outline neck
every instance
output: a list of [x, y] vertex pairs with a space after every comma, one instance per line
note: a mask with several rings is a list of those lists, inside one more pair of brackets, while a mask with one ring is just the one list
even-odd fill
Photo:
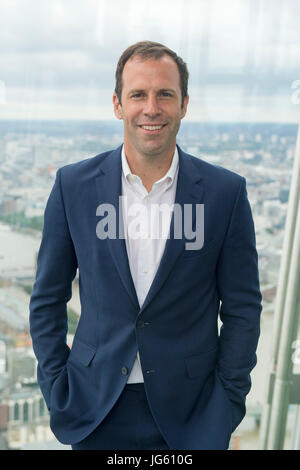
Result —
[[147, 155], [138, 153], [130, 150], [124, 141], [124, 149], [127, 161], [130, 169], [132, 173], [140, 177], [145, 188], [150, 192], [153, 184], [164, 176], [170, 168], [175, 150], [175, 143], [174, 148], [163, 154], [151, 155]]

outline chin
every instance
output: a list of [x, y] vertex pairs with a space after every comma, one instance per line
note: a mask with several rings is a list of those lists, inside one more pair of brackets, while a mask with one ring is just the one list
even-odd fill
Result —
[[146, 155], [153, 155], [153, 156], [161, 154], [165, 149], [162, 147], [156, 147], [154, 148], [146, 148], [142, 149], [142, 153], [144, 153]]
[[141, 146], [141, 150], [145, 153], [160, 153], [167, 150], [167, 146], [168, 147], [165, 142], [161, 143], [163, 142], [157, 143], [159, 142], [151, 142], [153, 143], [148, 142], [149, 145], [143, 145]]

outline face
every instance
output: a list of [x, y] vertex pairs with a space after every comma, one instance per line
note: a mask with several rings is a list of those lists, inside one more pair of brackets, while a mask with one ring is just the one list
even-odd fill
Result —
[[126, 153], [131, 152], [144, 156], [157, 156], [166, 154], [174, 151], [181, 119], [185, 116], [189, 97], [185, 98], [183, 107], [181, 107], [182, 100], [180, 84], [180, 75], [175, 61], [169, 55], [165, 55], [161, 58], [144, 60], [140, 57], [136, 56], [126, 62], [123, 72], [123, 84], [121, 100], [121, 105], [115, 93], [113, 98], [115, 116], [124, 121], [124, 144]]

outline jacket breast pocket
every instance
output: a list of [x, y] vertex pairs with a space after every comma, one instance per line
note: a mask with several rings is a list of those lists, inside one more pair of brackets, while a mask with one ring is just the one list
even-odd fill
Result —
[[217, 360], [217, 356], [218, 348], [216, 348], [196, 355], [192, 355], [184, 358], [187, 374], [190, 379], [200, 379], [200, 378], [204, 379], [215, 369]]
[[96, 351], [96, 347], [87, 344], [87, 343], [83, 342], [79, 339], [75, 335], [71, 349], [71, 351], [68, 358], [68, 361], [78, 364], [78, 362], [82, 365], [88, 367], [91, 363], [95, 355]]

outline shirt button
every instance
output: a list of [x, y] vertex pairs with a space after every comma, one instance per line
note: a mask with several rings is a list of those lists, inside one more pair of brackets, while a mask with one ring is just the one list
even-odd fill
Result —
[[143, 273], [148, 273], [148, 269], [147, 268], [143, 268]]
[[121, 370], [121, 371], [123, 375], [127, 375], [128, 374], [128, 370], [127, 367], [123, 366]]

